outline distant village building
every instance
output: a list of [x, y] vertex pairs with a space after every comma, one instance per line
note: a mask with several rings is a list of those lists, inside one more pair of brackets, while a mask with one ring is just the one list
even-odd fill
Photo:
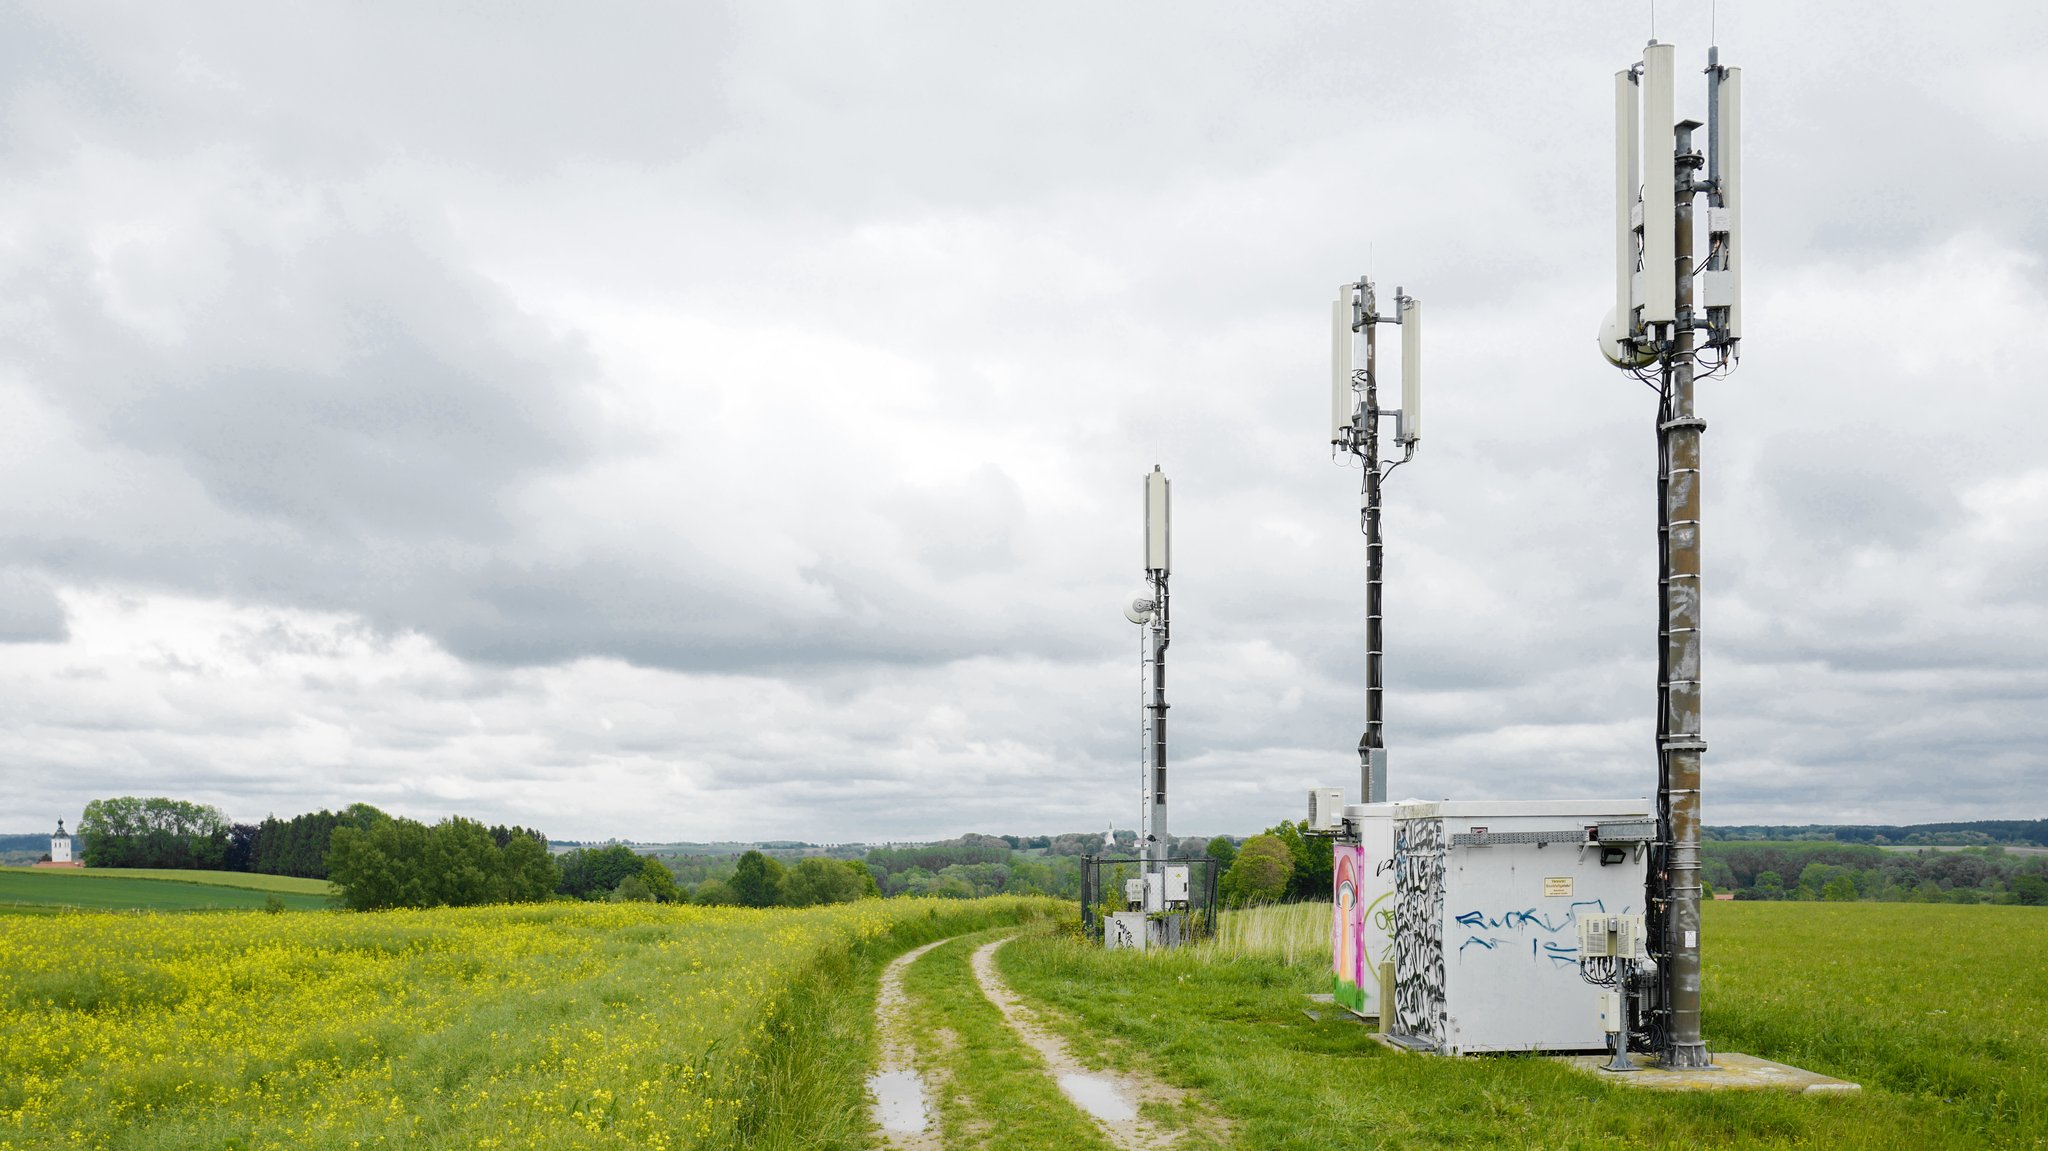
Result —
[[52, 837], [48, 862], [37, 863], [37, 867], [82, 867], [83, 863], [74, 858], [72, 837], [65, 831], [61, 818]]

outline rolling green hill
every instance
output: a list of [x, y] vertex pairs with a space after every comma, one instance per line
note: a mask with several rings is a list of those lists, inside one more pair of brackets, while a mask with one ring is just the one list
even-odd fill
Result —
[[311, 910], [332, 907], [324, 881], [233, 872], [0, 868], [0, 912], [59, 907], [156, 910], [231, 909], [262, 909], [274, 894], [290, 910]]

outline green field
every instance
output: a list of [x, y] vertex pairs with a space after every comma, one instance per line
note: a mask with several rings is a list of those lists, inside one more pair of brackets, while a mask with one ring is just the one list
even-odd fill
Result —
[[103, 910], [123, 909], [165, 911], [263, 908], [274, 895], [289, 910], [312, 910], [332, 907], [324, 881], [233, 872], [126, 869], [50, 869], [0, 868], [0, 912], [63, 907]]
[[[1327, 1151], [1334, 1131], [1353, 1132], [1359, 1146], [1516, 1148], [1723, 1147], [2041, 1148], [2048, 1138], [2048, 909], [1985, 906], [1720, 903], [1705, 908], [1705, 1030], [1711, 1046], [1788, 1062], [1864, 1084], [1860, 1095], [1829, 1098], [1747, 1092], [1673, 1096], [1620, 1087], [1538, 1057], [1450, 1059], [1390, 1052], [1371, 1040], [1367, 1027], [1333, 1011], [1314, 1021], [1304, 1011], [1306, 993], [1328, 989], [1321, 957], [1289, 965], [1274, 956], [1286, 932], [1267, 932], [1257, 957], [1199, 951], [1146, 955], [1103, 952], [1068, 938], [1032, 938], [1001, 952], [1001, 969], [1016, 990], [1062, 1010], [1065, 1035], [1113, 1066], [1138, 1061], [1169, 1081], [1202, 1092], [1237, 1123], [1236, 1145], [1266, 1151]], [[1327, 932], [1325, 908], [1293, 926]]]
[[1367, 1026], [1305, 998], [1327, 988], [1325, 905], [1226, 915], [1217, 942], [1167, 953], [1104, 952], [1074, 937], [1071, 904], [1001, 900], [873, 900], [827, 908], [759, 911], [628, 904], [581, 904], [307, 916], [75, 914], [0, 919], [0, 1027], [10, 1036], [6, 1074], [0, 1074], [0, 1151], [64, 1145], [99, 1149], [460, 1147], [861, 1148], [877, 1146], [862, 1086], [877, 1054], [873, 1007], [879, 964], [919, 942], [946, 939], [903, 973], [905, 1022], [950, 1149], [1086, 1151], [1112, 1145], [1057, 1089], [980, 989], [968, 961], [979, 944], [1022, 931], [994, 960], [1003, 978], [1085, 1064], [1145, 1072], [1186, 1095], [1143, 1107], [1163, 1128], [1192, 1125], [1181, 1150], [1329, 1151], [1333, 1148], [2048, 1148], [2048, 908], [1911, 904], [1716, 903], [1705, 908], [1708, 1042], [1860, 1082], [1860, 1095], [1652, 1094], [1536, 1057], [1433, 1058], [1380, 1048]]

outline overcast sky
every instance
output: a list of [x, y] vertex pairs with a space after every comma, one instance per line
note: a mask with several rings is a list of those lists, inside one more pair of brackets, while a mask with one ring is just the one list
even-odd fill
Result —
[[[1356, 787], [1363, 665], [1358, 479], [1327, 448], [1328, 299], [1361, 271], [1427, 301], [1428, 421], [1420, 454], [1388, 484], [1388, 738], [1397, 797], [1639, 796], [1654, 788], [1654, 395], [1598, 359], [1593, 336], [1610, 299], [1611, 81], [1650, 36], [1648, 4], [747, 4], [7, 5], [0, 9], [0, 831], [40, 830], [102, 795], [174, 794], [246, 819], [363, 801], [429, 821], [452, 812], [537, 826], [560, 838], [865, 840], [1133, 826], [1138, 808], [1138, 635], [1118, 606], [1141, 586], [1141, 474], [1159, 463], [1174, 481], [1173, 830], [1246, 834], [1303, 812], [1311, 785]], [[2048, 815], [2048, 401], [2037, 343], [2048, 305], [2048, 17], [2039, 6], [1729, 3], [1717, 15], [1723, 59], [1746, 73], [1746, 338], [1740, 371], [1705, 385], [1707, 822], [1897, 822]], [[1655, 34], [1680, 46], [1680, 108], [1703, 118], [1710, 3], [1664, 0]]]

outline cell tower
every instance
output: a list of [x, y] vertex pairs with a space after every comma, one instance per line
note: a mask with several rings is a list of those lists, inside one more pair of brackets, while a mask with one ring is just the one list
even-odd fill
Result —
[[[1651, 1044], [1667, 1068], [1706, 1068], [1711, 1064], [1700, 1029], [1700, 848], [1702, 732], [1701, 717], [1701, 436], [1706, 424], [1693, 410], [1696, 380], [1727, 372], [1738, 360], [1741, 335], [1740, 69], [1721, 67], [1716, 47], [1707, 54], [1707, 152], [1695, 150], [1696, 120], [1674, 121], [1675, 47], [1652, 40], [1639, 63], [1615, 75], [1615, 303], [1599, 337], [1603, 356], [1647, 384], [1657, 395], [1660, 616], [1657, 729], [1658, 794], [1656, 855], [1647, 877], [1648, 936], [1655, 973], [1647, 990]], [[1695, 201], [1707, 196], [1706, 258], [1695, 264]]]
[[[1380, 509], [1383, 484], [1390, 471], [1413, 459], [1420, 437], [1421, 303], [1397, 286], [1393, 314], [1379, 314], [1373, 282], [1365, 276], [1341, 287], [1333, 306], [1333, 351], [1331, 443], [1335, 451], [1360, 458], [1363, 472], [1361, 524], [1367, 543], [1366, 622], [1366, 725], [1358, 745], [1361, 768], [1361, 800], [1367, 803], [1386, 801], [1388, 765], [1383, 733], [1383, 556]], [[1402, 329], [1401, 404], [1394, 412], [1394, 442], [1404, 450], [1401, 459], [1383, 467], [1380, 456], [1377, 360], [1377, 324], [1397, 323]], [[1357, 337], [1363, 332], [1364, 367], [1354, 368]]]
[[1172, 854], [1167, 822], [1167, 764], [1165, 678], [1165, 655], [1170, 639], [1169, 590], [1168, 586], [1171, 564], [1170, 482], [1157, 464], [1145, 478], [1145, 569], [1150, 593], [1134, 598], [1124, 612], [1130, 621], [1143, 626], [1142, 689], [1144, 693], [1140, 793], [1139, 853], [1151, 862], [1162, 863]]
[[[1170, 640], [1171, 503], [1169, 481], [1158, 466], [1145, 476], [1144, 565], [1149, 588], [1126, 602], [1124, 616], [1141, 627], [1141, 762], [1138, 858], [1112, 859], [1113, 839], [1105, 838], [1104, 854], [1083, 859], [1082, 914], [1084, 931], [1113, 948], [1175, 946], [1204, 934], [1213, 927], [1216, 892], [1215, 860], [1206, 857], [1176, 858], [1168, 823], [1165, 657]], [[1098, 907], [1123, 909], [1098, 916]], [[1136, 866], [1135, 876], [1123, 869]]]

